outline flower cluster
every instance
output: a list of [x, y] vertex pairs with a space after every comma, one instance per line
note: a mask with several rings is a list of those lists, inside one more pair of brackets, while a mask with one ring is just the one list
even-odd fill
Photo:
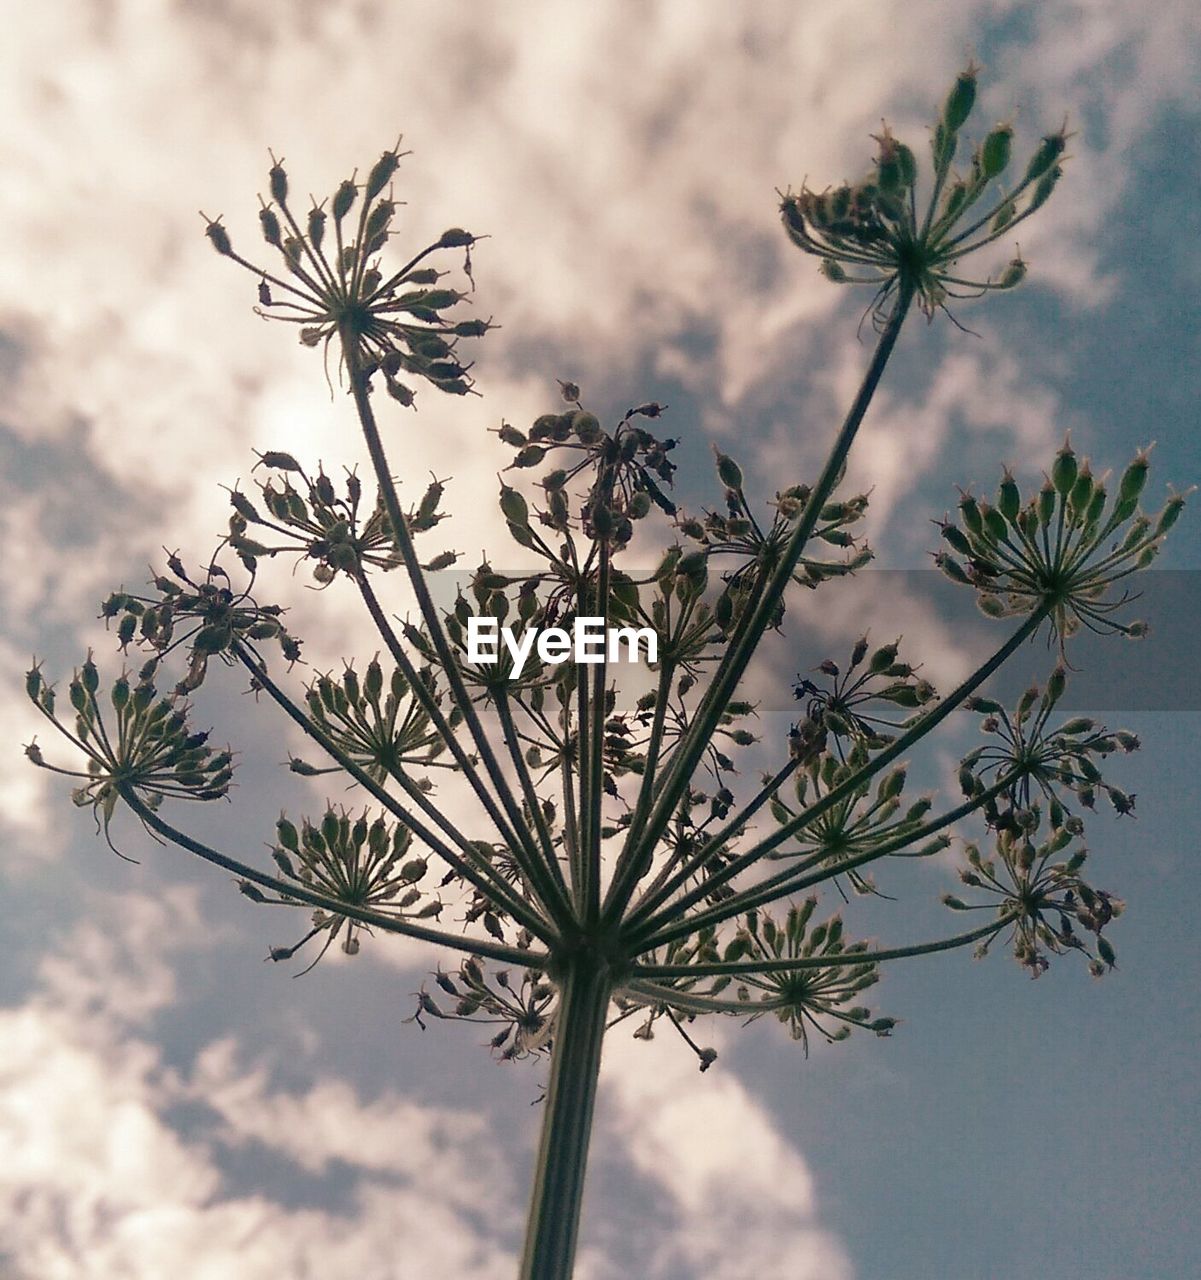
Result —
[[[428, 870], [423, 857], [410, 857], [413, 834], [402, 822], [390, 826], [381, 815], [369, 822], [366, 812], [353, 820], [343, 809], [328, 808], [317, 825], [305, 820], [299, 830], [285, 815], [278, 819], [272, 856], [283, 875], [299, 885], [351, 906], [385, 912], [399, 919], [436, 919], [443, 907], [438, 898], [429, 898], [417, 886]], [[342, 937], [342, 951], [352, 955], [359, 951], [359, 931], [368, 928], [347, 916], [319, 910], [312, 914], [312, 929], [295, 945], [270, 948], [270, 958], [277, 961], [288, 959], [313, 938], [323, 933], [326, 940], [312, 964], [316, 964], [335, 939]], [[289, 898], [269, 899], [248, 882], [241, 882], [242, 891], [255, 900], [288, 903]]]
[[936, 563], [949, 578], [977, 589], [979, 608], [989, 617], [1021, 616], [1041, 607], [1046, 611], [1061, 645], [1081, 624], [1090, 630], [1136, 637], [1145, 633], [1145, 623], [1122, 623], [1112, 616], [1130, 599], [1124, 583], [1135, 572], [1149, 567], [1184, 506], [1185, 495], [1172, 495], [1155, 518], [1143, 514], [1138, 505], [1148, 474], [1147, 451], [1140, 451], [1124, 471], [1111, 502], [1104, 477], [1093, 477], [1087, 459], [1080, 463], [1068, 440], [1059, 452], [1040, 491], [1024, 504], [1015, 478], [1006, 470], [992, 505], [966, 493], [959, 504], [959, 524], [943, 522], [941, 535], [951, 550], [935, 554]]
[[289, 180], [281, 162], [273, 158], [268, 180], [272, 202], [262, 204], [259, 215], [263, 238], [281, 257], [284, 272], [275, 275], [237, 254], [221, 220], [206, 219], [206, 234], [217, 252], [239, 263], [258, 277], [259, 314], [298, 325], [301, 342], [307, 346], [327, 345], [335, 338], [356, 344], [368, 377], [380, 371], [390, 394], [403, 405], [413, 405], [414, 391], [400, 376], [423, 379], [447, 393], [466, 394], [472, 386], [469, 370], [455, 355], [459, 339], [481, 336], [491, 326], [483, 320], [450, 321], [445, 314], [465, 299], [464, 293], [438, 285], [445, 272], [421, 263], [440, 250], [467, 249], [465, 271], [470, 282], [470, 250], [478, 238], [459, 228], [452, 228], [387, 275], [379, 258], [390, 237], [396, 206], [389, 187], [403, 153], [396, 147], [383, 153], [361, 186], [352, 177], [342, 182], [328, 202], [312, 203], [302, 228], [289, 202]]
[[1125, 730], [1109, 730], [1087, 717], [1076, 716], [1051, 729], [1048, 718], [1066, 686], [1066, 673], [1062, 665], [1053, 672], [1042, 692], [1034, 685], [1022, 695], [1012, 715], [994, 699], [974, 696], [967, 704], [970, 709], [983, 714], [981, 729], [991, 740], [968, 753], [960, 763], [960, 787], [969, 798], [983, 791], [988, 778], [1013, 777], [999, 805], [994, 804], [989, 814], [995, 826], [1000, 809], [1007, 805], [1012, 810], [1027, 810], [1040, 793], [1047, 803], [1051, 827], [1058, 830], [1071, 816], [1065, 804], [1069, 795], [1091, 810], [1099, 792], [1105, 795], [1119, 816], [1133, 812], [1135, 797], [1105, 781], [1096, 762], [1117, 751], [1131, 753], [1140, 747], [1137, 736]]
[[67, 693], [75, 716], [72, 728], [56, 717], [55, 689], [45, 681], [37, 664], [26, 674], [26, 692], [37, 708], [88, 760], [84, 771], [62, 768], [48, 763], [36, 741], [25, 747], [26, 756], [37, 766], [82, 781], [71, 796], [77, 806], [90, 805], [108, 844], [117, 853], [110, 836], [110, 824], [118, 800], [134, 794], [149, 810], [156, 810], [164, 799], [212, 800], [226, 797], [234, 773], [231, 750], [214, 751], [207, 743], [209, 731], [192, 731], [188, 725], [188, 707], [176, 696], [160, 697], [148, 674], [133, 682], [124, 671], [113, 684], [109, 696], [113, 717], [108, 724], [99, 697], [99, 672], [90, 654], [72, 677]]
[[[668, 407], [651, 401], [629, 409], [611, 434], [604, 429], [596, 416], [582, 407], [578, 385], [561, 382], [564, 398], [573, 408], [562, 413], [540, 415], [525, 433], [505, 422], [499, 430], [500, 441], [516, 449], [511, 469], [539, 468], [547, 458], [560, 465], [544, 470], [540, 481], [546, 505], [535, 512], [539, 525], [561, 534], [575, 528], [618, 549], [625, 546], [633, 535], [633, 522], [645, 518], [654, 506], [674, 516], [676, 509], [661, 487], [671, 485], [676, 467], [668, 456], [678, 443], [672, 438], [660, 440], [634, 420], [659, 418]], [[501, 507], [517, 544], [541, 551], [545, 546], [532, 531], [528, 503], [514, 488], [502, 486]], [[583, 474], [591, 481], [577, 511], [571, 507], [571, 483]]]
[[[1005, 828], [995, 835], [995, 856], [986, 858], [974, 844], [966, 847], [968, 866], [959, 872], [963, 884], [990, 896], [1008, 930], [1008, 940], [1016, 960], [1036, 978], [1049, 967], [1048, 954], [1061, 955], [1074, 951], [1088, 957], [1090, 973], [1098, 977], [1115, 964], [1115, 952], [1101, 930], [1122, 912], [1124, 904], [1106, 892], [1094, 889], [1080, 877], [1088, 853], [1082, 848], [1062, 860], [1058, 860], [1075, 839], [1069, 827], [1052, 828], [1046, 838], [1035, 844], [1043, 817], [1037, 805], [1026, 811], [1020, 829]], [[992, 904], [969, 904], [949, 893], [942, 902], [955, 911], [989, 910]], [[1094, 936], [1091, 946], [1075, 931], [1078, 924]], [[992, 935], [976, 949], [979, 956], [986, 953], [997, 935]]]
[[1045, 136], [1030, 159], [1020, 180], [1008, 193], [997, 186], [1010, 164], [1014, 129], [1007, 122], [996, 125], [972, 151], [965, 174], [953, 172], [961, 132], [975, 104], [977, 69], [971, 65], [957, 77], [932, 133], [933, 186], [924, 214], [918, 216], [918, 164], [913, 149], [894, 137], [886, 124], [875, 140], [878, 145], [874, 165], [864, 180], [815, 193], [806, 186], [782, 196], [781, 211], [787, 234], [799, 248], [820, 258], [822, 274], [834, 282], [875, 286], [874, 319], [878, 326], [887, 318], [887, 302], [900, 290], [915, 297], [927, 318], [945, 307], [946, 298], [1015, 287], [1025, 276], [1026, 266], [1019, 252], [998, 277], [972, 281], [956, 273], [960, 260], [1006, 235], [1047, 201], [1059, 179], [1068, 135], [1064, 129]]
[[[746, 496], [742, 469], [735, 460], [715, 448], [717, 474], [724, 487], [725, 511], [706, 511], [703, 518], [685, 517], [676, 522], [684, 536], [702, 545], [708, 558], [734, 560], [735, 567], [723, 575], [724, 587], [714, 606], [715, 620], [723, 632], [728, 632], [755, 599], [760, 584], [779, 560], [810, 497], [810, 487], [798, 484], [776, 494], [770, 523], [759, 519]], [[843, 576], [865, 566], [873, 558], [869, 547], [859, 542], [850, 527], [862, 519], [868, 505], [868, 495], [862, 494], [823, 505], [811, 537], [846, 552], [845, 559], [833, 560], [802, 556], [794, 574], [794, 581], [812, 589], [827, 579]]]
[[[314, 562], [313, 577], [324, 587], [340, 572], [353, 576], [368, 564], [388, 571], [400, 563], [387, 513], [380, 498], [366, 519], [361, 516], [362, 486], [354, 472], [347, 472], [344, 497], [338, 494], [331, 479], [320, 468], [312, 479], [292, 455], [277, 450], [259, 454], [259, 463], [278, 473], [258, 485], [266, 516], [241, 491], [233, 490], [230, 495], [234, 511], [230, 518], [228, 542], [252, 573], [259, 558], [290, 552]], [[427, 488], [419, 504], [404, 515], [409, 532], [415, 534], [434, 528], [444, 517], [438, 510], [445, 486], [435, 479]], [[431, 567], [448, 568], [457, 556], [444, 552]], [[296, 474], [304, 492], [289, 478]], [[255, 526], [253, 538], [247, 533], [250, 525]]]
[[287, 632], [280, 619], [284, 609], [277, 605], [259, 605], [250, 594], [250, 587], [235, 593], [229, 575], [214, 561], [208, 565], [202, 582], [191, 579], [178, 556], [172, 553], [166, 561], [173, 578], [158, 574], [152, 581], [158, 597], [140, 596], [123, 590], [111, 594], [102, 605], [101, 617], [108, 619], [118, 618], [117, 635], [122, 651], [135, 642], [155, 655], [148, 667], [149, 673], [176, 648], [185, 647], [189, 650], [188, 672], [174, 689], [179, 696], [196, 690], [204, 681], [209, 660], [216, 655], [226, 662], [234, 661], [233, 649], [238, 643], [257, 655], [257, 646], [268, 640], [278, 643], [283, 657], [290, 664], [299, 661], [301, 641]]
[[844, 740], [860, 741], [870, 750], [879, 750], [894, 740], [889, 730], [902, 728], [905, 722], [892, 719], [893, 710], [919, 710], [936, 697], [932, 683], [917, 675], [913, 665], [899, 661], [899, 641], [871, 649], [866, 634], [854, 644], [846, 670], [828, 658], [817, 667], [830, 684], [825, 689], [807, 678], [798, 677], [792, 689], [795, 698], [806, 703], [807, 719], [793, 729], [794, 748], [819, 740], [823, 748], [828, 734], [833, 735], [841, 756]]
[[[901, 849], [915, 838], [931, 808], [934, 798], [926, 795], [902, 808], [902, 797], [907, 775], [906, 767], [900, 766], [886, 773], [873, 787], [868, 779], [850, 789], [796, 831], [790, 848], [771, 852], [769, 858], [796, 860], [807, 866], [822, 866], [836, 873], [841, 863], [851, 863], [846, 878], [858, 893], [876, 892], [874, 883], [854, 868], [854, 864], [886, 846]], [[856, 742], [844, 760], [830, 752], [811, 758], [795, 776], [795, 806], [774, 793], [770, 803], [772, 816], [783, 827], [794, 823], [802, 813], [829, 793], [844, 787], [868, 762], [868, 749], [862, 741]], [[916, 851], [908, 849], [907, 856], [928, 855], [946, 847], [950, 840], [940, 835]]]
[[[400, 669], [394, 669], [385, 687], [383, 670], [377, 658], [370, 660], [361, 678], [353, 665], [347, 664], [340, 679], [321, 674], [307, 689], [306, 701], [311, 719], [339, 751], [355, 763], [379, 784], [413, 766], [430, 767], [447, 747], [417, 699]], [[292, 771], [308, 776], [340, 772], [339, 766], [318, 768], [292, 757]], [[432, 690], [432, 674], [426, 669], [419, 673]], [[452, 712], [450, 723], [455, 725], [460, 717]], [[424, 778], [418, 785], [430, 785]]]
[[[761, 972], [746, 974], [736, 994], [755, 1018], [763, 1015], [754, 1011], [756, 1003], [766, 1004], [808, 1053], [808, 1033], [811, 1028], [831, 1043], [846, 1039], [855, 1027], [862, 1027], [886, 1037], [897, 1023], [892, 1017], [873, 1018], [870, 1009], [850, 1003], [879, 980], [878, 966], [870, 961], [791, 970], [766, 968]], [[802, 904], [790, 907], [782, 926], [768, 915], [757, 911], [747, 912], [743, 926], [724, 950], [723, 961], [752, 960], [768, 963], [774, 960], [822, 958], [841, 961], [867, 948], [866, 942], [845, 943], [841, 918], [836, 916], [809, 929], [818, 899], [809, 896]]]
[[490, 1039], [490, 1046], [502, 1061], [511, 1061], [550, 1051], [552, 1044], [556, 993], [553, 985], [537, 969], [523, 968], [515, 981], [507, 968], [490, 973], [483, 963], [473, 957], [466, 957], [455, 977], [439, 972], [434, 976], [437, 986], [457, 1003], [448, 1012], [424, 989], [417, 994], [418, 1008], [410, 1020], [421, 1026], [426, 1016], [444, 1020], [467, 1020], [501, 1027]]

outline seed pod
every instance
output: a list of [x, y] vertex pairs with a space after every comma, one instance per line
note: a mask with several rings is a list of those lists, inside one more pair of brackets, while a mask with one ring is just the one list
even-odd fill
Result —
[[1122, 476], [1119, 487], [1119, 503], [1138, 499], [1144, 487], [1149, 467], [1147, 452], [1140, 450], [1133, 461], [1128, 466]]
[[879, 648], [873, 653], [869, 662], [869, 670], [874, 674], [880, 674], [884, 672], [895, 663], [898, 651], [898, 644], [894, 642]]
[[277, 822], [277, 838], [281, 846], [295, 853], [299, 853], [299, 835], [293, 823], [281, 814]]
[[737, 463], [727, 455], [722, 453], [714, 446], [718, 476], [722, 483], [728, 488], [735, 490], [741, 489], [743, 482], [743, 473]]
[[951, 133], [956, 132], [968, 118], [975, 102], [977, 78], [975, 68], [970, 65], [967, 69], [960, 73], [945, 102], [942, 115], [942, 126]]
[[460, 228], [450, 228], [443, 233], [435, 247], [440, 248], [470, 247], [474, 244], [476, 238], [470, 233]]
[[324, 210], [315, 207], [309, 211], [308, 220], [308, 229], [310, 242], [314, 250], [319, 250], [323, 240], [326, 217]]
[[1006, 468], [998, 490], [997, 503], [997, 509], [1006, 520], [1012, 524], [1016, 520], [1020, 507], [1020, 495], [1018, 487], [1010, 471]]
[[1076, 456], [1070, 445], [1070, 440], [1065, 440], [1065, 443], [1058, 452], [1052, 467], [1051, 481], [1056, 492], [1065, 497], [1071, 492], [1076, 481], [1078, 469]]
[[332, 210], [335, 220], [340, 223], [345, 217], [353, 205], [357, 196], [357, 188], [355, 183], [350, 179], [342, 181], [332, 199]]
[[1037, 501], [1037, 511], [1040, 524], [1045, 527], [1049, 526], [1054, 516], [1056, 500], [1056, 492], [1053, 485], [1048, 480], [1040, 490]]
[[1093, 496], [1094, 482], [1087, 458], [1077, 474], [1076, 479], [1069, 496], [1069, 504], [1078, 513], [1084, 514]]
[[1030, 200], [1028, 211], [1032, 212], [1042, 206], [1049, 198], [1062, 173], [1061, 167], [1057, 165], [1037, 182]]
[[971, 494], [965, 494], [959, 504], [961, 519], [965, 529], [971, 534], [978, 537], [983, 535], [983, 521], [978, 502]]
[[230, 256], [232, 252], [231, 242], [227, 230], [218, 221], [211, 221], [207, 224], [205, 233], [216, 251], [223, 256]]
[[1168, 501], [1159, 515], [1156, 525], [1155, 534], [1157, 538], [1169, 531], [1176, 522], [1185, 504], [1185, 497], [1181, 495], [1173, 495]]
[[137, 625], [137, 617], [131, 613], [127, 613], [122, 617], [117, 630], [118, 645], [123, 649], [133, 640]]
[[823, 258], [819, 266], [820, 273], [833, 283], [846, 283], [847, 275], [844, 269], [838, 261], [832, 258]]
[[968, 189], [967, 183], [961, 180], [949, 185], [943, 203], [941, 221], [951, 224], [956, 219], [967, 201]]
[[1094, 524], [1099, 521], [1104, 510], [1107, 497], [1107, 492], [1103, 481], [1098, 481], [1095, 485], [1085, 512], [1085, 519], [1090, 524]]
[[273, 159], [273, 164], [269, 174], [269, 180], [270, 188], [273, 199], [282, 205], [286, 202], [288, 187], [287, 175], [283, 168], [282, 163]]
[[1003, 601], [995, 595], [987, 594], [978, 597], [977, 604], [980, 610], [987, 616], [994, 618], [1003, 618], [1006, 614], [1006, 609]]
[[1044, 136], [1028, 164], [1023, 181], [1028, 183], [1042, 177], [1053, 168], [1066, 145], [1066, 136], [1062, 130], [1058, 133]]
[[1025, 279], [1027, 272], [1027, 263], [1018, 255], [1010, 261], [1002, 272], [997, 281], [997, 288], [1002, 289], [1009, 289], [1015, 287]]
[[992, 179], [1000, 175], [1008, 165], [1010, 159], [1013, 134], [1013, 128], [1007, 124], [1000, 124], [987, 135], [980, 151], [980, 170], [984, 178]]
[[891, 800], [899, 796], [903, 790], [908, 772], [905, 766], [901, 766], [890, 772], [881, 783], [878, 789], [878, 798], [882, 800]]
[[122, 674], [114, 683], [111, 693], [111, 698], [113, 706], [120, 714], [129, 703], [130, 693], [129, 681], [126, 676]]
[[298, 472], [302, 471], [300, 465], [291, 454], [279, 451], [267, 451], [258, 455], [260, 464], [272, 469]]
[[529, 522], [528, 505], [523, 495], [518, 491], [508, 486], [502, 486], [500, 492], [500, 506], [502, 513], [511, 523], [521, 526], [528, 526]]
[[990, 225], [990, 232], [996, 233], [1004, 229], [1013, 219], [1015, 212], [1015, 205], [1012, 199], [1006, 199], [998, 208]]
[[399, 157], [395, 151], [385, 151], [372, 168], [369, 174], [365, 190], [365, 198], [370, 201], [381, 192], [396, 171]]
[[972, 585], [972, 581], [962, 566], [952, 557], [940, 551], [934, 557], [936, 567], [953, 582], [962, 585]]
[[999, 510], [991, 506], [983, 505], [981, 511], [985, 531], [988, 537], [995, 542], [1002, 542], [1007, 538], [1008, 532], [1007, 522]]
[[272, 209], [265, 207], [260, 209], [259, 216], [263, 235], [266, 242], [276, 247], [282, 247], [280, 223], [277, 216]]

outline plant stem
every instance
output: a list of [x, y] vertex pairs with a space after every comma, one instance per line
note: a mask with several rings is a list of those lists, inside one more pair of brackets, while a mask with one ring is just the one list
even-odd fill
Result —
[[554, 1035], [551, 1069], [527, 1228], [520, 1280], [570, 1280], [574, 1261], [594, 1107], [612, 979], [607, 962], [588, 951], [581, 951], [566, 965], [560, 983], [558, 1020]]
[[369, 397], [369, 388], [356, 335], [343, 333], [342, 344], [350, 386], [360, 424], [395, 541], [452, 698], [459, 709], [498, 798], [511, 824], [515, 840], [528, 860], [531, 878], [542, 895], [549, 915], [561, 926], [572, 923], [572, 907], [549, 875], [539, 884], [540, 854], [466, 688], [435, 607], [398, 500]]
[[[776, 832], [733, 860], [698, 887], [688, 891], [657, 916], [630, 930], [640, 947], [657, 926], [676, 921], [676, 926], [655, 938], [658, 944], [699, 927], [694, 917], [682, 928], [682, 914], [694, 904], [774, 850], [908, 750], [956, 709], [1035, 633], [1047, 615], [1046, 605], [1040, 605], [993, 655], [977, 671], [918, 720], [888, 747], [876, 754], [867, 765], [825, 794], [788, 823], [781, 825]], [[687, 866], [640, 908], [640, 913], [646, 913], [685, 885], [691, 867]]]
[[[999, 917], [964, 933], [924, 943], [873, 950], [846, 951], [840, 955], [822, 955], [676, 965], [634, 965], [631, 970], [632, 977], [623, 987], [623, 994], [628, 990], [643, 995], [654, 994], [648, 984], [638, 980], [729, 976], [734, 977], [852, 967], [862, 964], [883, 962], [952, 950], [981, 940], [1002, 929], [1016, 917], [1011, 908]], [[662, 998], [673, 999], [674, 993]]]
[[621, 917], [637, 885], [632, 871], [644, 870], [683, 792], [689, 784], [736, 689], [782, 598], [810, 537], [819, 522], [821, 511], [843, 474], [847, 457], [889, 360], [914, 296], [913, 284], [902, 282], [900, 293], [859, 388], [822, 471], [780, 559], [769, 569], [754, 605], [740, 623], [687, 730], [676, 747], [651, 812], [639, 836], [640, 856], [632, 855], [624, 876], [614, 881], [606, 914], [607, 923]]

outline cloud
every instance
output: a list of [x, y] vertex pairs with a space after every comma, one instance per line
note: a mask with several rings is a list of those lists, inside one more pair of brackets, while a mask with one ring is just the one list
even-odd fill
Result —
[[[622, 1143], [626, 1162], [667, 1207], [669, 1225], [665, 1233], [645, 1238], [640, 1258], [648, 1278], [702, 1274], [715, 1280], [744, 1280], [746, 1276], [786, 1274], [802, 1280], [849, 1280], [853, 1272], [843, 1247], [820, 1225], [818, 1200], [811, 1171], [762, 1104], [757, 1102], [726, 1064], [702, 1076], [690, 1051], [667, 1030], [653, 1041], [641, 1043], [618, 1031], [606, 1041], [600, 1109], [608, 1131]], [[702, 1042], [723, 1050], [730, 1038], [711, 1018], [699, 1034]]]
[[[187, 1075], [168, 1066], [147, 1030], [155, 1014], [172, 1001], [177, 975], [172, 956], [213, 942], [192, 894], [176, 890], [157, 900], [129, 894], [123, 899], [115, 935], [83, 922], [43, 961], [40, 988], [23, 1006], [0, 1011], [5, 1053], [0, 1069], [0, 1138], [8, 1155], [0, 1172], [0, 1215], [6, 1223], [6, 1266], [46, 1280], [99, 1276], [152, 1280], [182, 1271], [204, 1280], [353, 1273], [450, 1275], [490, 1280], [511, 1274], [510, 1241], [518, 1215], [485, 1117], [469, 1111], [424, 1106], [389, 1093], [365, 1102], [344, 1082], [316, 1076], [306, 1087], [279, 1089], [264, 1066], [247, 1067], [230, 1039], [203, 1048]], [[230, 1184], [230, 1152], [250, 1147], [280, 1157], [295, 1169], [286, 1185], [303, 1185], [303, 1175], [327, 1174], [339, 1189], [335, 1208], [288, 1203], [269, 1192], [240, 1193]], [[189, 1105], [217, 1121], [191, 1130], [180, 1117]]]

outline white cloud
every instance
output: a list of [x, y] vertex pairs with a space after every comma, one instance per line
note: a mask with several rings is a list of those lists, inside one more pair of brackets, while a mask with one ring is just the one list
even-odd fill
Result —
[[[265, 1067], [245, 1068], [232, 1041], [215, 1042], [200, 1053], [189, 1076], [168, 1067], [146, 1030], [152, 1017], [172, 1000], [177, 974], [171, 955], [213, 942], [192, 894], [175, 890], [157, 901], [126, 894], [113, 933], [84, 922], [43, 960], [41, 989], [23, 1006], [0, 1011], [4, 1056], [0, 1069], [0, 1139], [7, 1154], [0, 1176], [0, 1214], [7, 1223], [5, 1264], [45, 1280], [115, 1277], [151, 1280], [185, 1270], [202, 1280], [253, 1280], [284, 1275], [377, 1273], [380, 1265], [483, 1280], [512, 1273], [508, 1244], [517, 1220], [501, 1158], [489, 1155], [489, 1123], [479, 1114], [416, 1104], [390, 1093], [365, 1102], [342, 1081], [316, 1076], [308, 1087], [289, 1091], [273, 1087]], [[339, 1178], [345, 1192], [342, 1210], [291, 1205], [267, 1192], [245, 1194], [232, 1190], [224, 1163], [230, 1151], [250, 1146], [273, 1153], [301, 1171]], [[182, 1105], [202, 1105], [220, 1120], [192, 1133], [176, 1119]]]
[[[787, 1274], [802, 1280], [848, 1280], [853, 1273], [843, 1247], [821, 1226], [814, 1179], [804, 1159], [780, 1131], [772, 1117], [725, 1065], [701, 1076], [692, 1053], [669, 1030], [650, 1042], [636, 1042], [626, 1034], [614, 1033], [606, 1044], [602, 1075], [601, 1111], [639, 1176], [665, 1195], [673, 1216], [667, 1233], [646, 1239], [646, 1276], [702, 1274], [715, 1280], [744, 1280], [746, 1276]], [[711, 1018], [699, 1034], [701, 1043], [724, 1048], [729, 1036]]]

